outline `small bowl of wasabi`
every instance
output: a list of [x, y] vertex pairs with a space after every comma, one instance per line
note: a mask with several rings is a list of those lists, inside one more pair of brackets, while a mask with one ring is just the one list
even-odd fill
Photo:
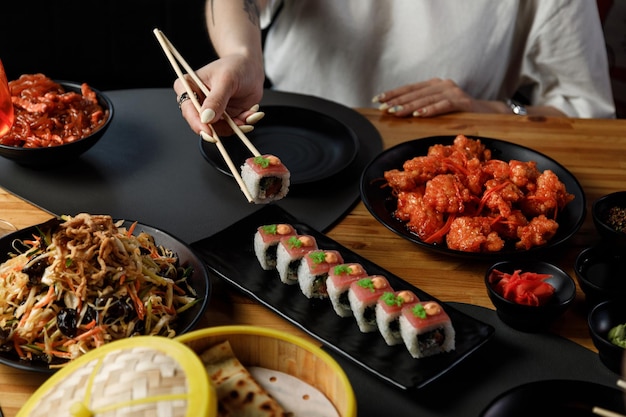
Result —
[[625, 353], [626, 355], [626, 304], [617, 300], [609, 300], [600, 303], [591, 310], [588, 316], [588, 324], [590, 335], [594, 344], [598, 351], [601, 362], [608, 368], [617, 374], [621, 374]]

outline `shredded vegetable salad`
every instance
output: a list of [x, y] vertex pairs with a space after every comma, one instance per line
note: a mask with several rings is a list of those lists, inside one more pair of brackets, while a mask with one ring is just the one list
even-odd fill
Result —
[[13, 350], [21, 359], [43, 361], [53, 366], [58, 366], [108, 342], [136, 335], [157, 335], [172, 337], [176, 335], [175, 320], [179, 314], [199, 301], [196, 293], [187, 282], [193, 271], [180, 265], [177, 255], [170, 250], [156, 245], [153, 237], [145, 232], [133, 234], [136, 223], [126, 229], [123, 221], [115, 222], [110, 216], [81, 213], [74, 217], [62, 216], [58, 227], [45, 230], [28, 240], [17, 240], [12, 243], [15, 251], [7, 261], [0, 265], [0, 350]]

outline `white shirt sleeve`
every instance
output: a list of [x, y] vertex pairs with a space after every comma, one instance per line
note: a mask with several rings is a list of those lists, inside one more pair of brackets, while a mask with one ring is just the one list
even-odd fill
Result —
[[612, 96], [607, 57], [602, 29], [595, 0], [565, 0], [542, 3], [535, 16], [528, 37], [521, 70], [522, 84], [530, 83], [532, 86], [530, 100], [534, 105], [547, 105], [556, 107], [571, 117], [614, 117], [615, 110]]
[[267, 5], [260, 10], [260, 23], [261, 29], [266, 29], [270, 24], [276, 12], [281, 5], [283, 0], [268, 0]]

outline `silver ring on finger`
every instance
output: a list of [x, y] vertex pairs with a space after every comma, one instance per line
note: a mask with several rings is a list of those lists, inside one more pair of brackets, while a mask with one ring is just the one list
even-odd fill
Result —
[[[181, 94], [177, 100], [178, 106], [180, 110], [182, 105], [185, 101], [190, 100], [190, 97], [188, 93], [186, 92], [185, 92]], [[196, 93], [194, 92], [194, 96], [197, 100], [198, 97]]]

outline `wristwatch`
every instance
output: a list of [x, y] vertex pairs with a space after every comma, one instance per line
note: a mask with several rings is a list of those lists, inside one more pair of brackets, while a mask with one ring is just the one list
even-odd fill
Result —
[[511, 99], [506, 99], [506, 103], [510, 108], [514, 114], [524, 116], [522, 115], [527, 115], [527, 110], [525, 106], [519, 102], [516, 101]]

